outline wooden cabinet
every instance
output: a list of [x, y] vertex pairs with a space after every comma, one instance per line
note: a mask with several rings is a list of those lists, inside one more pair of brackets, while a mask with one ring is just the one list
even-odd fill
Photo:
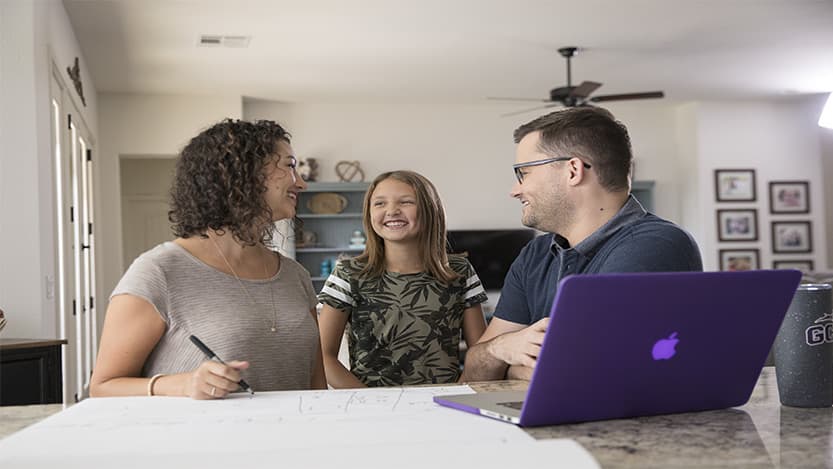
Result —
[[[333, 265], [340, 254], [358, 255], [363, 249], [349, 247], [352, 233], [357, 230], [362, 230], [362, 206], [364, 195], [370, 184], [364, 182], [354, 183], [335, 183], [308, 183], [308, 189], [300, 194], [297, 215], [302, 222], [302, 229], [306, 235], [296, 236], [295, 257], [311, 274], [315, 291], [320, 292], [327, 275], [322, 275], [322, 263], [328, 260]], [[324, 197], [333, 198], [324, 194], [337, 194], [343, 198], [344, 208], [337, 213], [315, 213], [316, 203]], [[305, 236], [308, 241], [314, 237], [314, 242], [303, 243]]]
[[4, 339], [0, 339], [0, 405], [21, 405], [62, 403], [62, 373], [61, 346], [68, 342], [64, 340]]

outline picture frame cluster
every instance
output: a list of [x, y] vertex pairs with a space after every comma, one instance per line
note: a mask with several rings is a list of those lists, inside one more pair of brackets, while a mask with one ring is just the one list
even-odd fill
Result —
[[[779, 219], [783, 216], [809, 214], [811, 209], [810, 200], [809, 181], [779, 180], [768, 182], [768, 195], [770, 222], [771, 254], [776, 257], [772, 262], [772, 269], [798, 269], [805, 273], [814, 270], [813, 259], [789, 258], [779, 258], [781, 254], [809, 254], [813, 252], [812, 226], [810, 219]], [[718, 243], [755, 243], [755, 246], [734, 248], [721, 246], [718, 250], [719, 269], [723, 271], [761, 270], [761, 249], [757, 244], [760, 240], [758, 208], [751, 206], [744, 207], [720, 208], [716, 210]], [[736, 204], [757, 203], [756, 171], [752, 169], [715, 169], [714, 173], [715, 199], [718, 203], [731, 203]]]

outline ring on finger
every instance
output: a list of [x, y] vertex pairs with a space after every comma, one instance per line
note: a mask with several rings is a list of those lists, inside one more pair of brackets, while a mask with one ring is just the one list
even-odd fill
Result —
[[212, 397], [215, 396], [216, 388], [215, 386], [212, 386], [210, 393], [210, 394]]

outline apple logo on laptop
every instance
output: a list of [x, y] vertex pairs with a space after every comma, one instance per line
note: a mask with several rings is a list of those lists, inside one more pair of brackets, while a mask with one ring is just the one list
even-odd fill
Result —
[[675, 347], [679, 341], [677, 338], [677, 332], [673, 332], [668, 338], [658, 340], [654, 345], [652, 351], [653, 360], [666, 360], [672, 358], [676, 353]]

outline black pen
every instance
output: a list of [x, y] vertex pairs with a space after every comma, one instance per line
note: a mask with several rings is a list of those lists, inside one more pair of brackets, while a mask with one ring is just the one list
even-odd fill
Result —
[[[226, 363], [221, 359], [198, 338], [194, 335], [190, 335], [189, 340], [195, 345], [207, 356], [209, 360], [214, 359], [223, 364]], [[241, 379], [238, 383], [241, 388], [248, 392], [252, 395], [254, 395], [254, 391], [252, 389], [245, 380]]]

